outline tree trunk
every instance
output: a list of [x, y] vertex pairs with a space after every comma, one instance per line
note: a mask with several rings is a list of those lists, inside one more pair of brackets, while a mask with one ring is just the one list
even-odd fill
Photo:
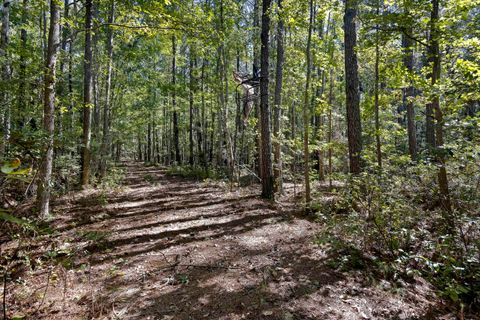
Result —
[[178, 116], [176, 104], [176, 38], [174, 34], [172, 37], [172, 85], [173, 89], [172, 96], [173, 118], [173, 140], [175, 156], [176, 165], [180, 165], [181, 161], [180, 155], [179, 140]]
[[[107, 73], [105, 83], [105, 100], [103, 112], [103, 126], [102, 131], [103, 131], [101, 148], [100, 177], [104, 177], [106, 173], [107, 165], [108, 151], [108, 147], [110, 144], [111, 139], [110, 136], [110, 122], [111, 96], [112, 81], [113, 61], [113, 46], [114, 34], [112, 28], [108, 25], [107, 34], [106, 46], [107, 52]], [[114, 23], [115, 19], [115, 0], [111, 1], [110, 11], [108, 19], [108, 23], [110, 24]]]
[[[20, 68], [19, 90], [18, 97], [18, 102], [17, 104], [18, 110], [27, 110], [27, 98], [26, 100], [27, 89], [26, 72], [27, 66], [26, 55], [25, 55], [27, 48], [27, 31], [25, 27], [27, 20], [27, 10], [28, 0], [23, 0], [22, 17], [22, 24], [25, 25], [21, 28], [20, 33], [22, 51], [20, 54], [20, 61], [21, 59]], [[26, 125], [25, 124], [25, 119], [23, 116], [21, 119], [22, 126]]]
[[362, 148], [360, 108], [359, 101], [359, 89], [358, 66], [357, 56], [355, 51], [357, 39], [356, 30], [357, 1], [353, 0], [345, 0], [344, 29], [345, 55], [346, 98], [347, 120], [347, 130], [349, 154], [350, 173], [357, 174], [361, 172], [361, 154]]
[[271, 152], [272, 148], [271, 143], [270, 120], [270, 110], [268, 98], [269, 80], [269, 43], [270, 15], [271, 0], [263, 0], [261, 36], [261, 68], [260, 91], [260, 105], [261, 127], [261, 139], [262, 161], [261, 165], [262, 179], [262, 197], [268, 199], [274, 199], [273, 178]]
[[[68, 53], [68, 94], [70, 101], [68, 108], [70, 114], [70, 118], [69, 129], [73, 130], [75, 119], [74, 105], [73, 92], [73, 45], [74, 43], [72, 38], [69, 42]], [[69, 0], [65, 0], [65, 17], [69, 16]], [[68, 27], [70, 36], [73, 37], [70, 24]], [[76, 7], [75, 2], [74, 5]], [[76, 9], [74, 13], [76, 13]]]
[[308, 207], [311, 201], [310, 180], [309, 173], [310, 175], [309, 158], [310, 157], [309, 150], [309, 95], [311, 80], [311, 70], [312, 66], [311, 57], [311, 41], [313, 28], [314, 10], [314, 5], [313, 0], [310, 0], [310, 13], [309, 22], [307, 43], [306, 52], [306, 80], [304, 96], [303, 116], [304, 134], [303, 142], [304, 160], [304, 172], [305, 194], [305, 198], [306, 206]]
[[277, 50], [276, 73], [274, 101], [274, 122], [273, 126], [274, 142], [274, 184], [276, 192], [282, 192], [282, 172], [281, 141], [281, 126], [282, 94], [283, 74], [284, 52], [284, 24], [283, 19], [281, 16], [282, 4], [282, 0], [278, 0], [279, 14], [279, 19], [277, 27]]
[[[324, 114], [323, 107], [319, 115], [318, 112], [315, 112], [315, 135], [317, 146], [316, 155], [318, 159], [318, 175], [319, 181], [325, 181], [325, 166], [324, 162], [325, 154], [324, 150], [319, 146], [320, 142], [324, 139], [325, 133], [324, 135], [325, 118]], [[313, 100], [314, 102], [312, 105], [315, 111], [317, 101], [323, 100], [323, 95], [325, 91], [326, 79], [327, 74], [326, 70], [322, 70], [321, 66], [317, 66], [317, 83], [321, 78], [321, 84], [317, 84], [316, 92], [315, 96]], [[323, 40], [327, 43], [325, 40], [329, 35], [331, 27], [332, 29], [331, 16], [330, 12], [327, 17], [327, 22], [325, 35], [323, 34], [324, 26], [323, 28], [324, 21], [320, 19], [317, 27], [318, 29], [318, 34], [319, 38]], [[328, 53], [328, 46], [324, 48]]]
[[152, 129], [151, 118], [151, 114], [148, 115], [147, 134], [147, 142], [146, 155], [145, 159], [147, 163], [151, 163], [152, 147]]
[[[445, 154], [443, 148], [444, 141], [443, 138], [443, 123], [444, 125], [443, 113], [440, 107], [439, 95], [435, 92], [431, 104], [435, 114], [435, 120], [436, 124], [435, 129], [435, 139], [436, 147], [435, 158], [439, 165], [438, 174], [438, 181], [441, 198], [442, 207], [448, 212], [452, 210], [449, 191], [447, 172], [445, 165]], [[434, 88], [439, 79], [441, 71], [441, 61], [438, 36], [439, 38], [439, 32], [437, 24], [439, 19], [439, 0], [432, 0], [431, 25], [431, 39], [430, 46], [431, 54], [430, 58], [433, 62], [432, 69], [431, 84]], [[447, 222], [451, 226], [453, 222], [450, 216], [447, 217]]]
[[86, 0], [85, 5], [85, 42], [84, 65], [84, 91], [83, 114], [83, 132], [82, 141], [81, 184], [84, 187], [89, 184], [91, 166], [91, 133], [92, 107], [92, 64], [93, 60], [92, 43], [92, 34], [93, 0]]
[[[375, 128], [376, 148], [377, 164], [380, 169], [382, 168], [382, 160], [380, 128], [379, 111], [379, 61], [380, 57], [379, 42], [379, 35], [378, 24], [375, 34], [375, 73], [374, 96], [374, 101], [375, 123]], [[377, 4], [377, 8], [376, 13], [378, 17], [380, 13], [380, 0]]]
[[[332, 146], [333, 132], [333, 93], [334, 83], [333, 68], [330, 68], [329, 92], [328, 105], [329, 103], [328, 119], [329, 123], [328, 136], [328, 156], [329, 178], [329, 187], [332, 188], [332, 182], [333, 176], [332, 178], [333, 168], [333, 150]], [[332, 50], [331, 56], [333, 56], [333, 48]]]
[[427, 148], [431, 149], [435, 147], [435, 134], [434, 113], [434, 109], [431, 103], [427, 103], [426, 106], [426, 115], [425, 113], [426, 118], [425, 120], [426, 140]]
[[[253, 20], [253, 66], [258, 68], [260, 62], [260, 58], [258, 46], [258, 42], [256, 41], [258, 33], [258, 29], [260, 26], [259, 16], [261, 0], [255, 0], [253, 14], [254, 15]], [[257, 121], [257, 130], [255, 143], [256, 143], [257, 154], [258, 176], [261, 177], [263, 176], [262, 171], [262, 149], [261, 133], [261, 121]], [[255, 112], [257, 117], [260, 118], [260, 114], [261, 112], [259, 103], [258, 98], [259, 91], [257, 85], [254, 90], [254, 97]]]
[[55, 104], [55, 79], [57, 56], [60, 37], [59, 16], [59, 7], [56, 0], [50, 0], [50, 25], [49, 30], [46, 66], [44, 78], [44, 112], [43, 121], [44, 129], [47, 134], [47, 142], [45, 154], [41, 167], [39, 177], [39, 185], [37, 193], [37, 205], [40, 217], [44, 218], [49, 215], [49, 207], [52, 169], [53, 163], [54, 134]]
[[[408, 80], [409, 86], [404, 89], [404, 102], [406, 106], [407, 114], [407, 124], [408, 142], [409, 154], [412, 160], [416, 160], [417, 156], [417, 142], [416, 135], [415, 116], [414, 107], [412, 99], [414, 95], [414, 88], [411, 84], [411, 80]], [[404, 50], [404, 54], [403, 63], [408, 72], [409, 76], [413, 74], [414, 59], [413, 52], [413, 41], [408, 37], [402, 34], [402, 46]]]
[[[99, 91], [98, 80], [98, 76], [101, 71], [99, 71], [100, 66], [99, 61], [99, 56], [97, 48], [98, 46], [99, 32], [92, 32], [92, 95], [93, 103], [92, 112], [93, 110], [92, 119], [92, 141], [98, 141], [100, 132], [100, 106], [98, 102]], [[99, 8], [99, 2], [95, 0], [93, 2], [93, 12], [92, 23], [98, 21]], [[92, 159], [92, 163], [98, 162], [98, 158], [94, 157]], [[99, 167], [94, 165], [93, 167]], [[92, 28], [94, 27], [92, 24]]]
[[[8, 49], [10, 32], [10, 8], [11, 0], [3, 0], [2, 21], [2, 25], [0, 37], [0, 58], [4, 59], [1, 72], [2, 81], [6, 83], [9, 81], [11, 72], [8, 53]], [[2, 126], [2, 141], [0, 141], [0, 158], [3, 158], [10, 136], [10, 107], [9, 96], [6, 89], [2, 94], [0, 118], [1, 117], [0, 122]]]
[[[205, 58], [202, 58], [201, 77], [201, 116], [197, 118], [197, 142], [198, 150], [200, 158], [200, 161], [203, 166], [206, 166], [206, 152], [207, 148], [206, 141], [207, 143], [206, 132], [206, 112], [205, 107], [206, 109], [205, 98], [205, 65], [206, 63]], [[205, 142], [203, 138], [203, 137], [205, 137]]]
[[194, 113], [194, 80], [193, 76], [194, 60], [194, 56], [192, 51], [192, 47], [190, 47], [189, 68], [189, 162], [190, 166], [194, 166], [194, 144], [193, 133]]

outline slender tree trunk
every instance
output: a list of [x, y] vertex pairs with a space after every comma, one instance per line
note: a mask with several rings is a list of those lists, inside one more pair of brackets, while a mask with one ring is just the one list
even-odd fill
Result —
[[[256, 40], [258, 35], [258, 30], [260, 26], [259, 16], [261, 0], [255, 0], [253, 14], [253, 40], [253, 65], [258, 68], [260, 64], [260, 58], [258, 45]], [[257, 154], [258, 176], [261, 177], [263, 176], [262, 171], [262, 154], [261, 128], [261, 121], [257, 122], [256, 144]], [[255, 111], [256, 115], [260, 120], [260, 115], [261, 111], [259, 102], [257, 98], [259, 93], [258, 87], [255, 87], [254, 92], [254, 99]]]
[[[317, 70], [317, 81], [321, 80], [321, 85], [317, 85], [316, 95], [315, 96], [313, 106], [314, 110], [318, 100], [323, 99], [323, 95], [325, 91], [327, 71], [326, 70], [322, 70], [318, 65]], [[315, 113], [315, 121], [316, 129], [315, 135], [318, 145], [324, 138], [325, 115], [324, 116], [323, 107], [320, 114]], [[318, 159], [318, 173], [319, 181], [325, 181], [325, 162], [324, 164], [325, 153], [323, 149], [318, 146], [316, 151]], [[329, 35], [331, 27], [331, 13], [329, 13], [327, 17], [327, 23], [325, 35], [323, 33], [323, 25], [324, 21], [320, 20], [318, 24], [318, 35], [320, 39], [325, 40]], [[325, 47], [325, 48], [328, 53], [328, 47]]]
[[[20, 54], [20, 61], [21, 59], [20, 68], [19, 90], [18, 97], [18, 105], [17, 103], [18, 110], [27, 110], [27, 101], [26, 97], [27, 91], [26, 70], [27, 66], [26, 56], [25, 53], [27, 49], [27, 31], [25, 27], [27, 20], [28, 0], [23, 0], [22, 17], [22, 23], [23, 25], [20, 31], [20, 34], [22, 51]], [[25, 124], [25, 119], [23, 116], [21, 121], [23, 127]]]
[[47, 32], [47, 15], [46, 11], [42, 9], [41, 16], [42, 36], [42, 50], [43, 56], [46, 62], [47, 54], [47, 47], [48, 43]]
[[[102, 131], [103, 131], [101, 148], [100, 177], [104, 177], [106, 173], [108, 152], [108, 148], [110, 144], [111, 139], [110, 134], [110, 123], [111, 101], [112, 76], [113, 66], [113, 46], [114, 34], [112, 28], [108, 25], [107, 34], [106, 46], [107, 52], [107, 73], [105, 83], [105, 101], [103, 111], [103, 126]], [[115, 0], [111, 0], [110, 11], [108, 19], [108, 23], [111, 24], [115, 22]]]
[[44, 218], [49, 215], [49, 207], [51, 184], [51, 179], [53, 162], [55, 111], [55, 78], [57, 57], [57, 53], [60, 39], [59, 14], [58, 2], [55, 0], [50, 0], [50, 25], [49, 29], [48, 42], [46, 66], [44, 79], [44, 114], [43, 121], [44, 129], [47, 134], [47, 142], [45, 154], [42, 163], [39, 176], [39, 185], [37, 195], [37, 205], [40, 217]]
[[[206, 143], [208, 139], [207, 140], [206, 133], [206, 112], [205, 107], [206, 109], [205, 96], [205, 66], [206, 62], [205, 58], [202, 58], [201, 77], [201, 117], [196, 119], [199, 121], [197, 125], [197, 138], [198, 150], [200, 157], [200, 161], [203, 166], [207, 165], [206, 164], [206, 153], [207, 147]], [[202, 138], [205, 137], [205, 139]]]
[[[441, 202], [444, 209], [449, 213], [452, 209], [449, 191], [448, 180], [446, 168], [446, 161], [444, 152], [442, 148], [444, 143], [443, 132], [443, 123], [444, 125], [443, 113], [440, 106], [439, 94], [435, 93], [431, 104], [435, 114], [435, 120], [436, 124], [435, 129], [435, 139], [436, 147], [435, 158], [439, 165], [438, 174], [438, 181], [440, 193], [442, 197]], [[439, 12], [439, 0], [432, 0], [431, 25], [431, 40], [430, 45], [431, 53], [430, 57], [433, 63], [432, 70], [431, 84], [434, 88], [439, 79], [441, 71], [441, 61], [439, 43], [439, 32], [438, 28]], [[447, 219], [450, 226], [453, 222], [452, 219], [449, 215]]]
[[179, 134], [178, 119], [178, 115], [176, 103], [176, 38], [173, 34], [172, 39], [172, 83], [173, 89], [172, 96], [173, 118], [173, 140], [175, 155], [175, 159], [177, 166], [181, 163], [179, 143]]
[[[333, 68], [330, 68], [329, 92], [328, 105], [329, 103], [328, 120], [329, 124], [328, 131], [328, 156], [329, 178], [329, 187], [332, 188], [332, 182], [333, 176], [332, 178], [333, 168], [333, 150], [332, 146], [333, 134], [333, 93], [334, 83]], [[333, 51], [332, 54], [333, 57]]]
[[[228, 129], [228, 82], [227, 75], [228, 71], [227, 58], [227, 50], [224, 39], [219, 48], [219, 75], [221, 82], [220, 94], [219, 96], [221, 109], [219, 113], [219, 117], [220, 121], [219, 125], [219, 155], [223, 156], [223, 149], [225, 152], [230, 179], [232, 178], [235, 165], [234, 161], [235, 161], [233, 153], [233, 145], [231, 136]], [[220, 0], [220, 29], [225, 34], [224, 2]]]
[[263, 0], [262, 18], [261, 37], [261, 68], [260, 91], [260, 99], [261, 131], [261, 139], [262, 161], [261, 165], [262, 179], [262, 197], [268, 199], [274, 199], [273, 177], [271, 154], [272, 145], [271, 144], [270, 121], [270, 110], [268, 98], [269, 80], [269, 45], [270, 15], [271, 0]]
[[[407, 114], [407, 124], [408, 142], [409, 154], [412, 160], [416, 160], [417, 156], [417, 142], [416, 135], [415, 116], [414, 107], [412, 99], [414, 95], [414, 88], [411, 84], [411, 80], [408, 80], [409, 86], [404, 89], [404, 102], [406, 106]], [[414, 59], [413, 52], [413, 43], [411, 39], [404, 35], [402, 37], [402, 46], [405, 52], [404, 53], [403, 63], [409, 74], [409, 76], [413, 74]]]
[[151, 162], [152, 148], [152, 129], [151, 118], [151, 114], [148, 115], [147, 134], [147, 141], [146, 156], [145, 160], [149, 163]]
[[93, 0], [86, 0], [85, 5], [85, 42], [84, 65], [84, 91], [83, 114], [83, 124], [82, 147], [81, 185], [85, 188], [89, 183], [91, 167], [91, 133], [92, 111], [93, 106], [92, 103], [92, 65], [93, 61], [92, 40], [92, 28], [93, 6]]
[[[100, 132], [100, 106], [98, 102], [99, 91], [98, 80], [98, 74], [102, 72], [98, 70], [100, 67], [99, 60], [99, 56], [97, 48], [98, 46], [99, 32], [92, 32], [92, 98], [93, 102], [92, 111], [93, 111], [92, 118], [92, 141], [98, 141]], [[92, 29], [93, 27], [93, 22], [98, 21], [99, 8], [99, 3], [97, 0], [93, 0], [92, 8], [93, 12], [92, 21]], [[92, 157], [92, 162], [95, 163], [99, 159], [96, 157]], [[98, 168], [98, 165], [93, 165], [93, 168]]]
[[[426, 104], [425, 121], [425, 125], [426, 145], [430, 152], [435, 148], [436, 144], [435, 130], [434, 115], [434, 102], [431, 101]], [[427, 49], [428, 62], [433, 65], [435, 62], [435, 50], [436, 52], [435, 43], [438, 47], [438, 43], [435, 39], [435, 23], [434, 21], [438, 19], [438, 2], [432, 0], [432, 8], [430, 24], [430, 32], [429, 41], [430, 43]], [[426, 76], [428, 77], [433, 84], [436, 81], [435, 76], [435, 66], [433, 66], [433, 71]]]
[[193, 137], [194, 111], [194, 80], [193, 76], [194, 60], [194, 55], [192, 51], [192, 47], [190, 47], [189, 68], [189, 162], [190, 166], [194, 166], [194, 141]]
[[[74, 126], [75, 120], [74, 104], [73, 93], [73, 48], [74, 42], [72, 37], [73, 37], [71, 30], [71, 26], [69, 24], [69, 34], [71, 38], [69, 41], [68, 52], [68, 94], [70, 102], [68, 106], [68, 110], [70, 114], [70, 120], [69, 127], [72, 131]], [[69, 0], [65, 0], [65, 18], [69, 17]]]
[[[2, 17], [2, 25], [0, 37], [0, 57], [5, 60], [2, 65], [1, 75], [3, 82], [7, 83], [10, 79], [10, 72], [11, 74], [8, 51], [10, 31], [10, 8], [11, 0], [3, 0]], [[2, 94], [0, 103], [1, 111], [0, 113], [2, 129], [3, 134], [0, 143], [0, 158], [3, 158], [10, 136], [10, 124], [11, 126], [10, 117], [10, 105], [9, 96], [6, 89]]]
[[[377, 164], [380, 169], [382, 168], [382, 160], [380, 128], [379, 109], [379, 61], [380, 57], [379, 40], [379, 35], [378, 24], [375, 34], [375, 72], [374, 99], [375, 121], [375, 128], [376, 148]], [[376, 13], [378, 17], [380, 13], [380, 1], [378, 1]]]
[[274, 102], [274, 122], [273, 126], [274, 142], [274, 170], [275, 192], [282, 192], [282, 168], [281, 145], [281, 131], [282, 97], [283, 72], [284, 54], [284, 24], [283, 19], [281, 16], [282, 4], [282, 0], [278, 0], [279, 14], [279, 19], [277, 27], [277, 50], [276, 73], [275, 85]]
[[[58, 84], [57, 96], [61, 99], [65, 99], [67, 101], [66, 97], [68, 85], [68, 80], [66, 76], [66, 59], [61, 57], [68, 57], [68, 52], [67, 48], [69, 40], [69, 28], [66, 24], [64, 25], [60, 25], [61, 44], [61, 48], [60, 50], [61, 54], [60, 65], [60, 74]], [[63, 114], [62, 110], [58, 109], [56, 117], [57, 124], [56, 129], [57, 130], [59, 139], [62, 140], [64, 130], [63, 119]], [[64, 5], [63, 18], [60, 13], [60, 18], [65, 20], [69, 18], [69, 0], [63, 0]], [[64, 146], [60, 145], [55, 152], [60, 153], [64, 153]]]
[[[317, 150], [316, 151], [318, 159], [318, 175], [319, 181], [324, 181], [325, 179], [324, 151], [318, 145], [323, 140], [324, 136], [324, 126], [325, 118], [322, 110], [322, 113], [315, 116], [315, 129], [316, 133], [315, 134], [317, 142]], [[322, 79], [321, 85], [317, 88], [315, 98], [313, 99], [314, 103], [313, 104], [313, 108], [315, 109], [317, 99], [322, 99], [323, 94], [325, 89], [326, 76], [326, 72], [321, 70], [320, 68], [317, 68], [317, 75], [318, 79]]]
[[309, 107], [309, 96], [311, 80], [311, 70], [312, 66], [311, 57], [311, 41], [313, 28], [314, 10], [314, 5], [313, 0], [310, 0], [310, 15], [309, 22], [307, 43], [306, 54], [306, 80], [304, 96], [303, 116], [304, 128], [303, 146], [304, 156], [304, 172], [305, 194], [305, 198], [306, 206], [308, 207], [311, 201], [310, 180], [309, 173], [310, 175], [309, 158], [310, 156], [309, 151]]
[[357, 0], [345, 0], [344, 30], [345, 52], [345, 66], [346, 88], [347, 129], [350, 169], [350, 173], [357, 174], [361, 172], [361, 162], [362, 140], [361, 136], [362, 132], [361, 127], [359, 96], [359, 89], [358, 66], [356, 51], [356, 47], [357, 37], [356, 32]]
[[435, 147], [435, 134], [434, 113], [434, 109], [431, 103], [427, 103], [426, 106], [425, 132], [426, 136], [426, 140], [427, 148], [431, 149]]

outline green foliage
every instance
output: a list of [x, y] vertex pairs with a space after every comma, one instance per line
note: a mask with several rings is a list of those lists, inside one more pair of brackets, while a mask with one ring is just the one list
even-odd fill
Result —
[[[2, 164], [0, 168], [0, 186], [2, 187], [2, 191], [0, 193], [0, 198], [6, 197], [6, 192], [8, 192], [9, 187], [9, 183], [12, 183], [16, 181], [24, 182], [28, 182], [27, 178], [31, 172], [31, 168], [20, 168], [21, 164], [21, 160], [17, 158]], [[28, 231], [36, 231], [37, 228], [33, 222], [26, 219], [21, 219], [17, 217], [12, 214], [13, 209], [0, 208], [0, 221], [8, 222], [22, 228], [23, 230]]]
[[61, 154], [56, 157], [54, 165], [55, 167], [53, 179], [54, 191], [58, 194], [62, 194], [67, 192], [73, 188], [78, 182], [80, 169], [78, 158], [74, 157], [70, 154]]
[[177, 176], [185, 178], [191, 178], [199, 180], [211, 179], [216, 180], [222, 179], [226, 178], [226, 174], [223, 170], [219, 169], [199, 167], [183, 166], [177, 166], [168, 168], [167, 174], [174, 176]]
[[12, 160], [4, 163], [0, 168], [1, 173], [3, 173], [5, 178], [8, 179], [16, 179], [24, 181], [26, 180], [24, 178], [30, 174], [32, 170], [31, 168], [22, 168], [24, 169], [19, 168], [21, 164], [21, 163], [20, 159], [16, 158]]
[[188, 275], [182, 274], [180, 274], [176, 277], [178, 278], [178, 282], [183, 285], [187, 285], [189, 282], [190, 281]]
[[30, 221], [18, 218], [8, 213], [10, 212], [8, 211], [0, 208], [0, 220], [18, 225], [27, 230], [31, 230], [32, 231], [37, 230], [36, 226]]
[[334, 200], [317, 204], [319, 222], [325, 223], [325, 231], [317, 236], [316, 243], [326, 247], [332, 258], [330, 266], [346, 271], [357, 269], [366, 269], [376, 276], [390, 280], [402, 279], [409, 281], [416, 274], [426, 278], [438, 288], [440, 294], [454, 302], [469, 305], [477, 303], [480, 298], [480, 231], [477, 214], [471, 210], [473, 200], [478, 209], [479, 198], [472, 200], [468, 192], [454, 193], [458, 200], [468, 200], [463, 207], [459, 207], [452, 213], [455, 226], [452, 234], [444, 219], [445, 213], [436, 206], [438, 195], [435, 190], [435, 181], [427, 177], [434, 176], [435, 167], [420, 165], [408, 168], [402, 174], [394, 166], [379, 174], [371, 172], [351, 179], [346, 187], [334, 193]]
[[121, 188], [121, 184], [122, 182], [125, 178], [125, 172], [123, 169], [113, 166], [111, 166], [107, 171], [105, 177], [102, 178], [99, 182], [99, 187], [104, 190], [118, 190]]

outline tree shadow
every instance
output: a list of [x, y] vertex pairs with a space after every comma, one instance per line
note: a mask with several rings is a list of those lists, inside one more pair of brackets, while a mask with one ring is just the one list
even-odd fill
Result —
[[61, 221], [62, 226], [57, 226], [56, 231], [63, 232], [72, 229], [95, 224], [109, 220], [127, 220], [131, 218], [140, 218], [154, 213], [161, 214], [171, 211], [178, 210], [188, 210], [219, 205], [224, 205], [234, 204], [239, 201], [257, 198], [254, 194], [238, 198], [221, 198], [212, 200], [212, 198], [203, 194], [199, 195], [195, 192], [190, 195], [183, 195], [190, 200], [174, 199], [158, 199], [155, 201], [150, 201], [133, 206], [127, 206], [123, 208], [116, 208], [106, 209], [101, 206], [97, 206], [74, 211], [76, 212], [68, 218]]
[[[100, 244], [94, 243], [84, 249], [93, 254], [99, 252], [107, 250], [113, 252], [125, 247], [123, 251], [119, 253], [107, 254], [106, 256], [99, 258], [92, 257], [89, 262], [93, 265], [102, 264], [120, 258], [128, 258], [151, 252], [160, 251], [169, 248], [187, 244], [193, 242], [199, 242], [207, 240], [217, 239], [227, 235], [232, 236], [244, 233], [264, 226], [274, 222], [284, 221], [285, 218], [276, 213], [270, 213], [266, 214], [250, 215], [220, 223], [210, 223], [193, 227], [167, 231], [151, 234], [147, 234], [137, 235], [130, 237], [104, 241]], [[141, 248], [136, 250], [133, 245]]]
[[[337, 282], [344, 279], [344, 275], [326, 267], [325, 261], [320, 260], [305, 256], [303, 252], [295, 252], [283, 251], [278, 260], [274, 260], [257, 268], [230, 269], [217, 267], [218, 258], [213, 256], [208, 265], [199, 267], [190, 267], [169, 271], [179, 280], [161, 290], [149, 288], [151, 284], [159, 283], [158, 274], [154, 273], [142, 279], [140, 283], [120, 277], [113, 277], [103, 288], [98, 298], [103, 310], [111, 310], [115, 303], [119, 309], [123, 306], [136, 306], [129, 311], [129, 319], [229, 319], [235, 315], [248, 319], [284, 319], [288, 303], [309, 295]], [[241, 258], [234, 253], [223, 261], [224, 265], [235, 264], [239, 259], [245, 262], [258, 256], [265, 256], [271, 254], [271, 248], [258, 250], [243, 249]], [[231, 275], [236, 278], [249, 279], [241, 284], [233, 283], [229, 287], [229, 282], [233, 281]], [[289, 278], [285, 279], [283, 273], [276, 271], [287, 267]], [[120, 300], [118, 293], [124, 294], [131, 291], [135, 294], [124, 296]], [[307, 316], [297, 319], [314, 319]], [[277, 288], [287, 288], [284, 290], [274, 290]], [[139, 290], [132, 290], [133, 286]], [[93, 318], [99, 314], [92, 314]]]

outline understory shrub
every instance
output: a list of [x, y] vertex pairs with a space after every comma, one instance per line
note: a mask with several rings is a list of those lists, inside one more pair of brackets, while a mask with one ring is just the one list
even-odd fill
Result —
[[[317, 236], [316, 242], [326, 246], [333, 258], [331, 263], [333, 267], [346, 271], [354, 269], [368, 269], [373, 275], [391, 280], [402, 279], [408, 281], [416, 274], [423, 276], [438, 288], [439, 294], [460, 306], [472, 309], [480, 305], [480, 214], [478, 210], [480, 203], [475, 178], [458, 175], [451, 182], [451, 193], [454, 206], [452, 212], [445, 212], [439, 205], [439, 196], [435, 180], [435, 166], [430, 164], [421, 164], [394, 170], [390, 168], [382, 172], [368, 171], [359, 176], [350, 178], [346, 187], [337, 191], [333, 191], [336, 201], [316, 204], [318, 220], [326, 225], [325, 231]], [[454, 225], [446, 225], [452, 221]]]

